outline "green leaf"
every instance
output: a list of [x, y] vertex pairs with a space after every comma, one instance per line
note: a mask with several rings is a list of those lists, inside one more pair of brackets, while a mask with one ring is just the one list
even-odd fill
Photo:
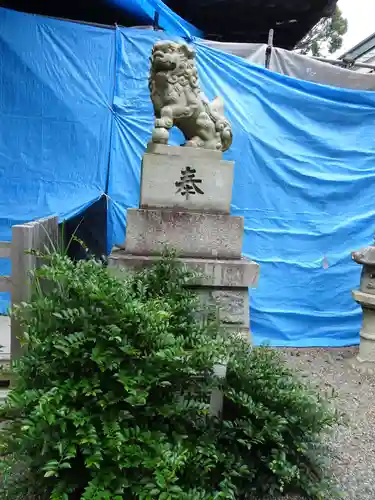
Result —
[[[299, 378], [278, 353], [266, 347], [250, 349], [246, 341], [223, 332], [208, 311], [202, 309], [194, 289], [188, 286], [191, 277], [170, 255], [163, 258], [153, 267], [115, 279], [102, 264], [91, 259], [73, 262], [65, 254], [50, 253], [44, 265], [34, 271], [36, 285], [31, 301], [15, 308], [28, 346], [14, 367], [14, 383], [0, 414], [7, 422], [6, 431], [0, 433], [0, 449], [4, 456], [0, 463], [0, 499], [38, 498], [42, 492], [51, 492], [51, 500], [63, 500], [79, 497], [83, 500], [119, 500], [125, 498], [187, 500], [230, 500], [297, 491], [312, 499], [329, 498], [330, 491], [324, 476], [326, 453], [323, 435], [341, 419], [331, 405], [330, 394], [324, 397]], [[218, 389], [223, 392], [223, 410], [220, 418], [209, 416], [211, 392]], [[218, 381], [213, 375], [213, 366], [227, 359], [226, 380]]]
[[53, 470], [47, 470], [49, 471], [45, 472], [44, 477], [47, 478], [54, 477], [52, 476], [57, 476], [57, 471]]
[[60, 464], [59, 467], [61, 469], [71, 469], [71, 464], [67, 462], [64, 462]]

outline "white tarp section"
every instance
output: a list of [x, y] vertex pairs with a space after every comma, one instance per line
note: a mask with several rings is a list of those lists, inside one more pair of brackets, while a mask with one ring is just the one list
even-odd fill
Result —
[[[275, 72], [303, 80], [343, 88], [362, 90], [375, 90], [375, 74], [363, 74], [316, 60], [310, 57], [301, 55], [287, 50], [273, 47], [272, 49], [269, 69]], [[244, 58], [254, 64], [264, 66], [265, 64], [267, 44], [229, 43], [204, 40], [203, 43], [212, 48]]]
[[266, 45], [257, 43], [258, 44], [246, 43], [233, 43], [219, 42], [206, 40], [202, 40], [203, 43], [212, 48], [228, 53], [232, 54], [245, 59], [252, 63], [257, 65], [264, 66], [265, 64]]

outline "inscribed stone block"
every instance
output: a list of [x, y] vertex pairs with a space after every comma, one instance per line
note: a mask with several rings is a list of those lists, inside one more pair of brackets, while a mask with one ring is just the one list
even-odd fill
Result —
[[249, 294], [247, 288], [232, 288], [222, 289], [200, 288], [198, 291], [202, 304], [210, 309], [215, 308], [217, 312], [220, 323], [224, 326], [237, 327], [243, 329], [249, 329], [250, 325], [249, 312]]
[[178, 212], [170, 210], [155, 210], [127, 209], [127, 233], [124, 245], [127, 252], [140, 255], [153, 255], [163, 253], [167, 247], [174, 249], [180, 257], [199, 257], [237, 259], [241, 257], [242, 241], [244, 226], [243, 217], [220, 214], [214, 214], [187, 212]]
[[[207, 155], [205, 150], [198, 150], [202, 154], [191, 155], [185, 154], [176, 156], [155, 154], [144, 154], [142, 165], [140, 208], [164, 208], [192, 210], [204, 212], [229, 213], [232, 195], [233, 173], [234, 163], [227, 161], [220, 161]], [[177, 148], [185, 151], [193, 148]]]

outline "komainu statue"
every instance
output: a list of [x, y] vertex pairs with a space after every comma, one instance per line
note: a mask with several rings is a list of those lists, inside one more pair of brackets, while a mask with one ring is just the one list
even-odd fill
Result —
[[178, 127], [184, 135], [186, 140], [185, 146], [225, 151], [232, 145], [232, 130], [229, 122], [224, 115], [224, 100], [218, 97], [210, 103], [199, 88], [198, 75], [196, 66], [194, 49], [187, 45], [168, 41], [159, 41], [154, 45], [151, 58], [151, 68], [149, 80], [149, 86], [155, 114], [155, 124], [152, 136], [152, 143], [168, 144], [169, 134], [170, 129], [174, 126]]

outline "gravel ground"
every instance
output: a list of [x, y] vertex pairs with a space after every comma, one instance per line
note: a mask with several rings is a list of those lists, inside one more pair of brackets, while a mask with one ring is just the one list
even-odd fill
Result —
[[[375, 500], [375, 376], [364, 375], [351, 368], [350, 359], [354, 357], [357, 352], [356, 347], [346, 349], [287, 349], [283, 350], [289, 366], [302, 370], [302, 374], [318, 385], [324, 391], [334, 388], [337, 395], [335, 406], [346, 415], [347, 424], [338, 427], [330, 439], [330, 446], [334, 454], [331, 466], [334, 478], [337, 483], [343, 499], [360, 500]], [[290, 500], [300, 500], [300, 497], [290, 497]]]

